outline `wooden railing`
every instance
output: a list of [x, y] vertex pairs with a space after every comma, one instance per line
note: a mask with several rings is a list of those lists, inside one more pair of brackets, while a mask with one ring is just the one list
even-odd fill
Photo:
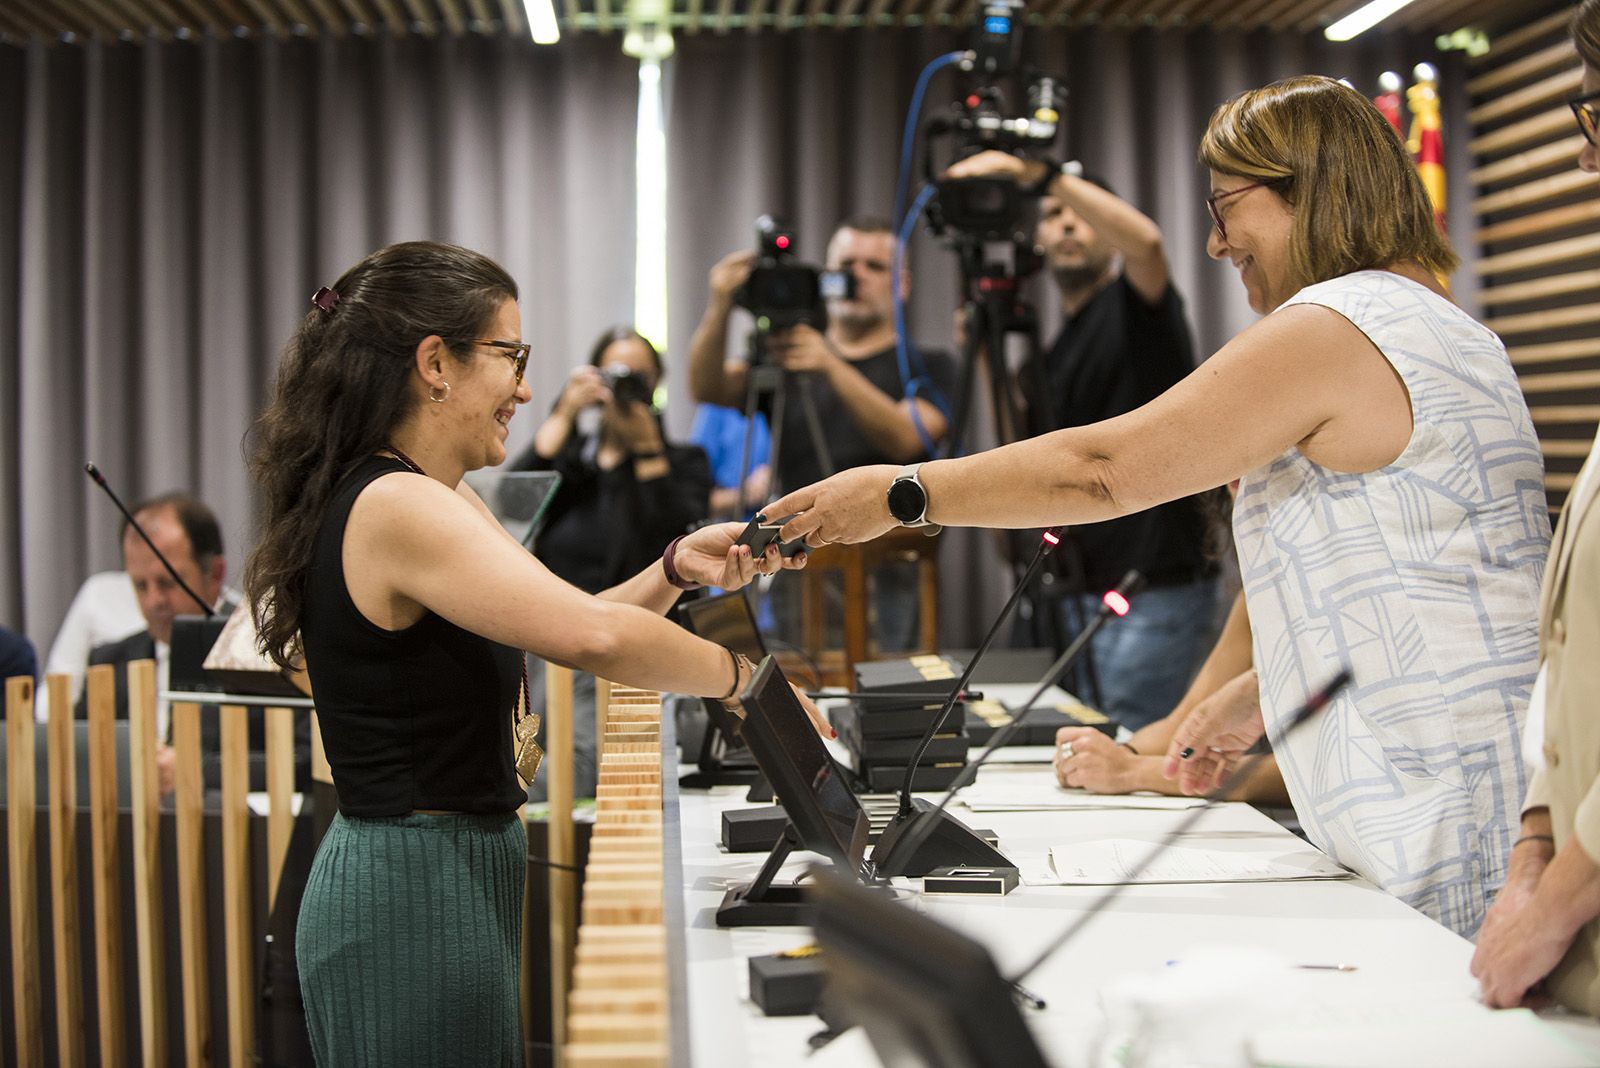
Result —
[[[125, 914], [115, 718], [115, 668], [93, 666], [87, 676], [90, 871], [79, 872], [76, 732], [66, 676], [47, 679], [48, 836], [44, 851], [39, 841], [34, 681], [27, 677], [6, 679], [7, 830], [14, 1035], [0, 1037], [0, 1061], [29, 1067], [46, 1063], [48, 1026], [54, 1029], [53, 1060], [62, 1064], [211, 1064], [218, 1059], [210, 1007], [215, 979], [209, 974], [203, 783], [201, 770], [200, 705], [182, 702], [171, 705], [176, 770], [172, 826], [175, 841], [165, 850], [157, 756], [156, 665], [148, 660], [128, 664], [129, 772], [131, 781], [132, 923], [138, 1002], [137, 1050], [133, 1046], [123, 998], [128, 918]], [[252, 920], [253, 899], [264, 876], [270, 904], [279, 880], [293, 824], [294, 763], [292, 709], [267, 708], [268, 845], [266, 871], [256, 871], [251, 859], [247, 709], [235, 704], [220, 707], [222, 895], [227, 1062], [242, 1067], [256, 1061], [257, 938]], [[45, 999], [40, 974], [39, 865], [48, 860], [53, 998]], [[93, 901], [93, 925], [86, 946], [78, 924], [83, 887]], [[171, 893], [163, 885], [163, 855], [176, 849], [178, 879]], [[179, 1000], [183, 1035], [169, 1035], [169, 999]], [[175, 923], [179, 931], [179, 961], [166, 960], [167, 930]], [[90, 1003], [98, 1049], [85, 1050]], [[86, 989], [86, 964], [92, 954], [94, 991]]]

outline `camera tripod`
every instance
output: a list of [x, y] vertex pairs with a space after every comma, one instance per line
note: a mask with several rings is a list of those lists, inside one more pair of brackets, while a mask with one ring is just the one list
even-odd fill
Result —
[[[1039, 265], [1031, 244], [1020, 237], [1012, 241], [1012, 264], [986, 258], [982, 242], [962, 240], [957, 245], [966, 297], [962, 310], [964, 324], [962, 384], [943, 456], [964, 454], [976, 429], [972, 417], [980, 361], [986, 369], [997, 445], [1009, 444], [1029, 436], [1028, 427], [1054, 428], [1056, 424], [1048, 377], [1042, 357], [1038, 316], [1021, 294], [1021, 281]], [[1044, 572], [1040, 586], [1028, 591], [1019, 608], [1019, 624], [1028, 627], [1035, 643], [1049, 645], [1059, 653], [1087, 623], [1071, 593], [1084, 590], [1081, 552], [1056, 553], [1060, 572]], [[1005, 531], [1006, 555], [1020, 580], [1032, 539], [1024, 531]], [[1101, 696], [1091, 648], [1086, 649], [1079, 668], [1085, 692], [1077, 695], [1098, 708]], [[1013, 379], [1007, 348], [1012, 338], [1020, 339], [1022, 357]], [[1064, 527], [1064, 538], [1070, 551], [1076, 546], [1071, 527]], [[1066, 611], [1058, 615], [1052, 604], [1059, 596]], [[1069, 592], [1059, 595], [1052, 589], [1059, 581]], [[1029, 412], [1024, 413], [1020, 397], [1027, 396]]]
[[770, 429], [769, 469], [772, 473], [769, 497], [791, 488], [782, 485], [778, 476], [784, 433], [785, 411], [791, 382], [797, 387], [809, 438], [824, 479], [835, 472], [812, 390], [812, 375], [787, 372], [771, 363], [767, 351], [768, 331], [757, 329], [751, 334], [744, 413], [746, 421], [740, 455], [737, 515], [743, 518], [757, 503], [746, 498], [755, 414], [765, 408], [768, 414]]

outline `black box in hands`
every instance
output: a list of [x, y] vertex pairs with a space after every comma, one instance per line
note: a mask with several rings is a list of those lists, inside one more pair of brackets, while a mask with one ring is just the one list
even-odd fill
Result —
[[[856, 665], [856, 692], [866, 694], [878, 692], [928, 695], [931, 702], [937, 706], [949, 694], [966, 666], [953, 658], [931, 654], [926, 654], [907, 658], [867, 662]], [[888, 708], [903, 707], [899, 701], [871, 701], [873, 708]], [[912, 699], [903, 702], [905, 707], [915, 707], [920, 703]]]
[[749, 809], [731, 809], [723, 812], [721, 820], [722, 845], [730, 853], [770, 852], [782, 836], [788, 824], [788, 816], [782, 806], [775, 805]]
[[791, 1016], [810, 1015], [816, 1011], [821, 995], [824, 971], [819, 951], [814, 947], [804, 947], [796, 951], [748, 958], [750, 998], [768, 1016]]

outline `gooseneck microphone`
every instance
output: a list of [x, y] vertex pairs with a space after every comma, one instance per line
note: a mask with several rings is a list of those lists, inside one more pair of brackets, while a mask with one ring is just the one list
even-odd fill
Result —
[[917, 877], [941, 865], [976, 863], [1010, 863], [1008, 859], [988, 846], [963, 824], [946, 811], [957, 792], [970, 783], [987, 760], [1014, 735], [1040, 698], [1086, 652], [1093, 637], [1111, 618], [1124, 616], [1129, 610], [1132, 596], [1144, 587], [1145, 579], [1138, 571], [1129, 571], [1115, 589], [1107, 592], [1097, 613], [1048, 669], [1027, 701], [1013, 714], [1012, 722], [996, 732], [980, 756], [963, 768], [936, 806], [923, 801], [910, 802], [909, 793], [903, 795], [903, 807], [881, 836], [873, 854], [874, 871], [881, 878], [903, 875]]
[[[1028, 964], [1012, 978], [1011, 983], [1020, 983], [1076, 936], [1092, 919], [1107, 908], [1166, 850], [1220, 800], [1241, 785], [1267, 753], [1256, 753], [1245, 757], [1239, 764], [1216, 788], [1204, 795], [1206, 804], [1193, 809], [1136, 863], [1128, 871], [1127, 879], [1113, 885], [1059, 934]], [[1289, 734], [1331, 701], [1352, 679], [1350, 668], [1344, 667], [1319, 689], [1311, 694], [1299, 708], [1289, 715], [1276, 733], [1269, 731], [1268, 736], [1274, 750], [1278, 749]]]
[[84, 465], [85, 472], [106, 494], [125, 518], [130, 526], [148, 546], [182, 590], [197, 604], [208, 619], [215, 616], [215, 611], [188, 585], [111, 488], [103, 475], [94, 463], [89, 462]]
[[899, 824], [912, 816], [914, 776], [932, 742], [956, 701], [962, 698], [977, 665], [997, 637], [999, 631], [1046, 558], [1060, 544], [1062, 531], [1059, 526], [1044, 530], [1034, 556], [1009, 597], [936, 715], [931, 720], [908, 763], [900, 792], [899, 807], [893, 823]]

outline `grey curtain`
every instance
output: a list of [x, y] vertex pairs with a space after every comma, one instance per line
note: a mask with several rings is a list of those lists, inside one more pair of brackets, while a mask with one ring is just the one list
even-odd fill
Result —
[[94, 460], [126, 500], [176, 487], [197, 492], [223, 519], [232, 581], [253, 539], [255, 501], [240, 442], [269, 391], [279, 353], [313, 292], [372, 249], [397, 240], [428, 238], [467, 244], [499, 259], [518, 280], [535, 398], [512, 425], [512, 450], [529, 440], [556, 389], [602, 326], [630, 318], [633, 304], [634, 164], [637, 69], [612, 40], [578, 37], [548, 49], [510, 38], [384, 37], [239, 39], [0, 48], [0, 401], [0, 620], [29, 633], [44, 654], [69, 598], [87, 572], [119, 566], [118, 516], [80, 470]]
[[[668, 125], [670, 349], [681, 374], [690, 335], [703, 310], [711, 264], [730, 250], [753, 247], [753, 219], [764, 210], [788, 213], [797, 227], [801, 258], [820, 264], [828, 234], [840, 218], [855, 213], [891, 214], [904, 115], [918, 74], [929, 60], [965, 45], [964, 36], [929, 30], [820, 31], [794, 33], [681, 36], [671, 67]], [[1409, 70], [1424, 59], [1442, 67], [1447, 145], [1451, 154], [1453, 228], [1462, 249], [1469, 215], [1464, 78], [1452, 57], [1440, 57], [1429, 40], [1373, 33], [1338, 47], [1319, 37], [1166, 32], [1030, 31], [1030, 63], [1064, 77], [1069, 91], [1065, 134], [1055, 152], [1082, 161], [1163, 226], [1176, 283], [1187, 304], [1201, 354], [1209, 354], [1254, 320], [1232, 267], [1206, 257], [1208, 176], [1195, 164], [1195, 151], [1212, 109], [1233, 94], [1295, 73], [1342, 76], [1370, 94], [1382, 69]], [[942, 553], [942, 636], [949, 646], [973, 646], [1010, 588], [993, 538], [949, 530]], [[952, 348], [952, 313], [961, 300], [955, 258], [920, 228], [909, 250], [914, 283], [908, 318], [912, 334], [922, 346]], [[1042, 277], [1029, 288], [1049, 342], [1060, 321], [1056, 298]], [[923, 116], [948, 107], [958, 89], [952, 69], [932, 81]], [[672, 414], [680, 433], [690, 417], [686, 404]], [[742, 325], [736, 320], [730, 343], [740, 344]], [[1472, 311], [1471, 292], [1459, 294]]]

